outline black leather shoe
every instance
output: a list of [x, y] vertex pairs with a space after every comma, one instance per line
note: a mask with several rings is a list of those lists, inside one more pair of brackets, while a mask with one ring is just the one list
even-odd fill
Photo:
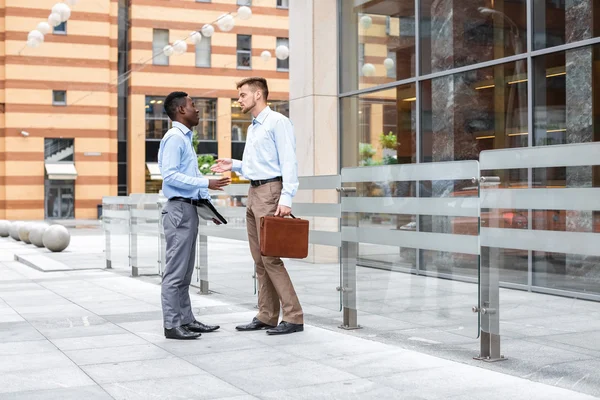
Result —
[[284, 321], [282, 321], [276, 328], [268, 330], [265, 332], [269, 335], [277, 335], [288, 334], [298, 332], [302, 332], [303, 330], [303, 324], [294, 324]]
[[275, 328], [274, 326], [266, 324], [254, 317], [251, 323], [246, 325], [241, 325], [236, 327], [236, 330], [241, 331], [253, 331], [257, 330]]
[[186, 328], [188, 331], [200, 333], [205, 333], [212, 332], [217, 330], [221, 327], [219, 326], [214, 326], [206, 325], [198, 321], [195, 321], [182, 327]]
[[182, 326], [170, 329], [165, 328], [164, 331], [165, 336], [167, 339], [188, 340], [192, 340], [198, 338], [202, 334], [198, 333], [191, 332]]

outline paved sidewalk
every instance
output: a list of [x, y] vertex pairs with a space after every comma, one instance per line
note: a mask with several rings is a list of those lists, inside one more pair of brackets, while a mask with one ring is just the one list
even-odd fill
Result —
[[14, 261], [12, 252], [0, 246], [0, 399], [236, 399], [482, 399], [591, 399], [595, 397], [473, 366], [447, 360], [360, 337], [355, 333], [306, 325], [304, 333], [281, 337], [269, 337], [263, 332], [237, 333], [234, 326], [249, 321], [254, 314], [251, 304], [240, 302], [226, 296], [192, 296], [195, 312], [203, 322], [221, 324], [221, 330], [191, 342], [169, 341], [162, 336], [160, 288], [155, 281], [134, 279], [115, 272], [93, 270], [42, 272]]

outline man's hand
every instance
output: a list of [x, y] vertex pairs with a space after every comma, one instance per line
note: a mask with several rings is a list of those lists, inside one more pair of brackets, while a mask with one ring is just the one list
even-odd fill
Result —
[[224, 178], [216, 179], [209, 179], [209, 181], [208, 188], [212, 190], [217, 190], [222, 191], [223, 189], [222, 188], [230, 184], [232, 180], [228, 177], [222, 177]]
[[289, 207], [282, 205], [278, 205], [278, 207], [274, 215], [275, 216], [285, 217], [290, 215], [292, 211], [293, 210]]
[[227, 158], [229, 159], [218, 159], [215, 164], [211, 167], [211, 171], [217, 173], [221, 173], [229, 171], [233, 170], [232, 169], [233, 164], [232, 159]]

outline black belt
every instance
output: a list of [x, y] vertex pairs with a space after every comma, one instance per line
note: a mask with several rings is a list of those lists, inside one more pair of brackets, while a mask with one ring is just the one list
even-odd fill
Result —
[[260, 186], [267, 183], [278, 181], [282, 181], [282, 177], [278, 177], [269, 179], [261, 180], [251, 180], [250, 182], [251, 186], [255, 187]]
[[194, 199], [179, 197], [174, 197], [169, 199], [169, 201], [177, 201], [186, 203], [191, 204], [195, 206], [197, 206], [205, 204], [207, 200], [203, 199]]

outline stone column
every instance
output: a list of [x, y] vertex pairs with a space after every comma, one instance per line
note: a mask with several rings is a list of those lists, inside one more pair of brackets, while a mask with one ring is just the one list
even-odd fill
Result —
[[[566, 51], [566, 112], [567, 143], [584, 143], [593, 141], [594, 128], [593, 123], [593, 51], [592, 47], [586, 47]], [[593, 16], [593, 5], [591, 0], [567, 0], [565, 6], [565, 41], [569, 43], [591, 38], [594, 21]], [[593, 232], [593, 215], [592, 211], [568, 211], [566, 218], [567, 231]], [[592, 187], [593, 171], [592, 166], [586, 167], [568, 167], [566, 175], [566, 187]], [[586, 276], [589, 268], [594, 266], [590, 261], [586, 261], [589, 257], [577, 255], [567, 255], [566, 262], [567, 276]]]
[[[294, 125], [296, 135], [299, 176], [326, 175], [338, 174], [339, 165], [338, 154], [338, 74], [337, 21], [338, 15], [337, 0], [290, 0], [290, 20], [303, 22], [290, 24], [290, 113], [290, 117]], [[308, 259], [314, 262], [338, 262], [338, 248], [314, 245]], [[333, 190], [329, 191], [299, 192], [296, 202], [337, 202], [337, 193]], [[311, 229], [337, 231], [337, 219], [315, 218]]]

